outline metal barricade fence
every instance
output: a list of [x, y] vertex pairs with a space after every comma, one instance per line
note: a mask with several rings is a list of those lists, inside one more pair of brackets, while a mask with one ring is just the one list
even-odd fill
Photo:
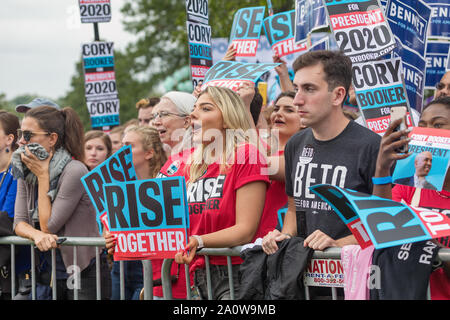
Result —
[[[31, 256], [31, 296], [32, 300], [36, 300], [36, 259], [33, 241], [17, 236], [9, 236], [5, 237], [0, 237], [0, 245], [11, 245], [11, 298], [16, 295], [15, 253], [16, 245], [29, 245]], [[209, 256], [227, 256], [227, 261], [230, 290], [230, 296], [232, 300], [236, 300], [232, 278], [232, 271], [231, 256], [239, 256], [242, 246], [232, 248], [204, 248], [197, 254], [205, 256], [205, 261], [208, 299], [212, 299], [211, 281]], [[67, 237], [65, 242], [59, 246], [73, 246], [74, 264], [76, 266], [77, 252], [77, 247], [82, 246], [92, 246], [96, 247], [96, 300], [102, 299], [101, 294], [100, 253], [99, 248], [105, 248], [105, 241], [103, 237]], [[170, 274], [170, 270], [174, 259], [164, 259], [161, 270], [161, 278], [163, 294], [165, 300], [172, 300], [172, 284]], [[153, 279], [152, 264], [150, 260], [143, 260], [143, 287], [144, 289], [143, 300], [153, 300]], [[314, 251], [312, 259], [335, 259], [340, 260], [341, 254], [341, 248], [329, 248], [323, 251]], [[123, 261], [120, 261], [120, 299], [125, 300], [125, 285]], [[436, 259], [440, 261], [450, 261], [450, 249], [444, 249], [440, 248]], [[189, 269], [187, 265], [184, 265], [186, 277], [187, 299], [192, 299], [190, 284]], [[56, 260], [55, 249], [51, 249], [51, 259], [52, 263], [51, 270], [52, 279], [56, 279]], [[332, 299], [337, 299], [336, 286], [330, 286]], [[56, 301], [57, 293], [56, 286], [52, 286], [52, 298]], [[305, 293], [306, 299], [309, 299], [309, 286], [305, 284]], [[74, 289], [74, 299], [78, 301], [78, 290], [76, 286]]]
[[[230, 294], [231, 300], [236, 300], [234, 289], [233, 287], [231, 257], [234, 256], [239, 256], [242, 246], [230, 248], [204, 248], [197, 254], [205, 256], [205, 262], [208, 300], [212, 299], [210, 268], [209, 257], [213, 255], [227, 256], [228, 275], [230, 288]], [[168, 300], [172, 299], [172, 284], [170, 280], [170, 270], [174, 259], [165, 259], [162, 266], [161, 275], [163, 289], [164, 299]], [[341, 260], [341, 248], [329, 248], [322, 251], [315, 251], [312, 256], [312, 259], [332, 259]], [[450, 260], [450, 249], [444, 248], [440, 248], [435, 260], [449, 262]], [[344, 286], [338, 285], [317, 285], [323, 287], [330, 287], [332, 300], [338, 300], [337, 288]], [[190, 279], [187, 265], [185, 265], [186, 277], [187, 298], [189, 301], [192, 297], [190, 287]], [[310, 300], [309, 289], [311, 285], [307, 285], [305, 281], [305, 294], [306, 300]], [[430, 300], [430, 292], [428, 285], [427, 299]]]
[[[9, 236], [5, 237], [0, 237], [0, 245], [11, 245], [11, 299], [16, 295], [16, 274], [15, 270], [16, 264], [16, 245], [29, 245], [31, 259], [30, 263], [31, 283], [31, 299], [36, 300], [36, 281], [37, 277], [36, 270], [36, 259], [34, 242], [25, 238], [14, 236]], [[95, 265], [96, 267], [96, 299], [99, 300], [106, 297], [101, 296], [100, 248], [105, 248], [105, 241], [103, 237], [67, 237], [65, 241], [60, 246], [73, 246], [74, 264], [77, 265], [77, 247], [82, 246], [92, 246], [96, 247]], [[144, 300], [153, 299], [153, 288], [152, 265], [150, 260], [142, 261], [143, 267]], [[125, 289], [124, 268], [123, 261], [120, 261], [120, 299], [125, 300]], [[55, 249], [51, 249], [51, 278], [56, 280], [56, 258]], [[57, 297], [57, 290], [56, 285], [52, 285], [52, 297], [55, 301]], [[78, 300], [78, 289], [76, 285], [74, 288], [74, 300]]]

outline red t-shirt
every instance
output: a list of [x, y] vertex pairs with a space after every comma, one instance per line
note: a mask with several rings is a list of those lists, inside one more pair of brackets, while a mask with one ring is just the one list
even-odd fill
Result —
[[[450, 214], [450, 192], [444, 191], [436, 192], [438, 191], [427, 189], [422, 189], [420, 196], [419, 207], [436, 210], [449, 216]], [[430, 284], [431, 300], [450, 300], [450, 279], [448, 278], [441, 267], [432, 273], [430, 279]], [[415, 191], [414, 187], [403, 185], [395, 185], [392, 191], [392, 200], [399, 202], [403, 200], [410, 205]], [[442, 244], [448, 248], [450, 248], [450, 241], [449, 237], [436, 239]]]
[[[266, 194], [266, 197], [262, 219], [267, 222], [263, 227], [259, 229], [256, 238], [263, 237], [269, 232], [274, 230], [276, 228], [278, 220], [278, 210], [282, 208], [287, 205], [288, 199], [285, 190], [285, 181], [272, 180]], [[281, 156], [284, 154], [284, 150], [279, 150], [274, 156]]]
[[[158, 178], [178, 176], [184, 176], [185, 166], [186, 162], [193, 149], [190, 149], [171, 156], [166, 162], [160, 171]], [[180, 265], [173, 261], [171, 269], [171, 275], [178, 275], [178, 280], [172, 284], [172, 297], [178, 299], [186, 299], [186, 277], [184, 265]], [[161, 271], [163, 259], [153, 259], [152, 263], [153, 280], [161, 278]], [[163, 297], [162, 286], [155, 286], [153, 292], [154, 296]], [[190, 275], [191, 286], [193, 283], [193, 275]]]
[[[235, 159], [235, 163], [228, 168], [226, 172], [220, 172], [220, 164], [216, 163], [209, 165], [204, 175], [195, 182], [191, 183], [187, 186], [187, 195], [189, 206], [191, 234], [195, 234], [200, 235], [214, 232], [234, 226], [236, 222], [236, 191], [241, 187], [249, 183], [257, 181], [263, 181], [269, 183], [266, 159], [253, 144], [242, 144], [236, 150]], [[225, 256], [210, 256], [210, 263], [217, 265], [226, 265], [227, 261]], [[260, 230], [266, 229], [269, 221], [262, 217], [260, 221], [256, 235], [261, 235]], [[204, 263], [202, 256], [196, 256], [198, 257], [194, 263], [193, 269], [203, 267]], [[232, 257], [232, 264], [238, 264], [242, 263], [241, 257]], [[189, 180], [188, 172], [185, 179]]]

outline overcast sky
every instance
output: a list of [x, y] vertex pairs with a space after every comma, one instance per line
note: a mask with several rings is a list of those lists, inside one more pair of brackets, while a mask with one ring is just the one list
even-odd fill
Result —
[[[70, 81], [75, 72], [75, 64], [80, 59], [82, 43], [94, 41], [93, 23], [81, 24], [78, 0], [1, 0], [0, 19], [0, 93], [5, 93], [8, 100], [22, 94], [29, 93], [48, 97], [56, 99], [64, 95], [70, 88]], [[99, 31], [101, 39], [114, 42], [114, 49], [123, 49], [133, 36], [123, 30], [120, 9], [125, 1], [121, 0], [111, 0], [112, 18], [109, 23], [99, 23]]]

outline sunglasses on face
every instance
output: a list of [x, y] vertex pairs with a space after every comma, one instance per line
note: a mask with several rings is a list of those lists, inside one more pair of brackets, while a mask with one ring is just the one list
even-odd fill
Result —
[[17, 131], [17, 139], [19, 140], [23, 137], [26, 142], [29, 142], [32, 137], [36, 135], [50, 135], [50, 133], [48, 132], [34, 132], [26, 130], [22, 131], [23, 130], [19, 129]]

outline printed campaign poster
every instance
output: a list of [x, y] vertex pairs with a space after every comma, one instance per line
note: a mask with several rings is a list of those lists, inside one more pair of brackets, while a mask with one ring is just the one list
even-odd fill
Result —
[[450, 234], [450, 218], [443, 213], [427, 209], [414, 207], [395, 201], [327, 184], [323, 184], [310, 187], [311, 191], [319, 196], [330, 205], [349, 228], [363, 249], [373, 244], [375, 249], [379, 249], [401, 245], [407, 243], [422, 241], [449, 236]]
[[109, 226], [106, 219], [106, 201], [102, 186], [107, 183], [118, 182], [132, 181], [136, 180], [136, 175], [132, 160], [131, 146], [124, 146], [111, 156], [80, 179], [87, 192], [96, 211], [96, 216], [100, 232], [102, 229], [102, 224], [109, 231]]
[[403, 45], [423, 57], [425, 57], [428, 26], [431, 18], [431, 7], [421, 0], [389, 0], [385, 13], [385, 14], [393, 34], [398, 37]]
[[428, 128], [414, 127], [412, 131], [408, 136], [412, 139], [409, 143], [409, 152], [412, 153], [408, 158], [397, 161], [393, 176], [393, 183], [440, 191], [442, 190], [446, 174], [449, 166], [450, 152], [450, 130]]
[[447, 0], [426, 0], [426, 2], [432, 9], [430, 25], [428, 33], [429, 37], [434, 39], [438, 38], [439, 39], [445, 39], [450, 40], [450, 2]]
[[203, 80], [206, 73], [212, 65], [211, 32], [211, 27], [208, 25], [187, 21], [187, 29], [189, 45], [189, 50], [191, 73], [191, 78], [194, 88], [198, 85], [199, 81]]
[[117, 89], [114, 67], [114, 63], [113, 42], [94, 42], [81, 44], [85, 83], [85, 95], [90, 116], [92, 128], [99, 128], [109, 126], [120, 125], [119, 112], [120, 106]]
[[326, 10], [324, 4], [322, 0], [295, 0], [295, 19], [294, 40], [296, 44], [299, 44], [306, 41], [313, 31], [328, 27], [328, 22]]
[[395, 36], [397, 42], [397, 46], [392, 53], [392, 57], [400, 57], [402, 60], [402, 71], [404, 82], [409, 104], [410, 107], [415, 109], [420, 112], [422, 110], [423, 102], [424, 87], [426, 67], [426, 62], [425, 57], [423, 57], [416, 52], [409, 49], [409, 47], [402, 44], [399, 39]]
[[116, 245], [114, 255], [114, 260], [136, 260], [173, 258], [177, 252], [184, 249], [187, 243], [189, 220], [186, 192], [186, 183], [184, 177], [163, 178], [103, 184], [103, 192], [105, 196], [107, 215], [111, 234], [116, 236]]
[[307, 268], [304, 273], [304, 284], [308, 286], [331, 287], [344, 287], [344, 273], [342, 264], [340, 259], [311, 259], [309, 264]]
[[255, 85], [256, 81], [265, 73], [271, 70], [281, 63], [247, 63], [231, 61], [219, 61], [209, 69], [205, 76], [203, 84], [201, 89], [203, 90], [208, 86], [226, 87], [234, 91], [237, 91], [240, 85], [246, 82], [249, 82]]
[[339, 48], [351, 59], [353, 63], [357, 63], [379, 59], [381, 57], [391, 52], [395, 46], [395, 40], [377, 0], [358, 1], [350, 0], [325, 0], [326, 7], [330, 22], [330, 25]]
[[436, 84], [440, 82], [441, 79], [446, 72], [449, 68], [448, 63], [449, 63], [448, 56], [450, 48], [450, 42], [446, 41], [438, 41], [428, 40], [427, 44], [426, 57], [426, 68], [425, 89], [434, 90]]
[[295, 25], [295, 10], [290, 10], [292, 11], [282, 12], [268, 17], [264, 19], [264, 29], [268, 40], [271, 45], [273, 51], [277, 56], [281, 57], [303, 51], [307, 51], [307, 42], [303, 42], [299, 44], [295, 43], [294, 35]]
[[405, 106], [408, 110], [408, 126], [412, 126], [410, 112], [407, 101], [407, 97], [402, 78], [402, 66], [401, 58], [396, 58], [362, 63], [354, 63], [352, 67], [352, 83], [355, 90], [356, 98], [363, 117], [368, 128], [378, 134], [383, 135], [390, 123], [390, 108], [396, 106]]
[[187, 20], [190, 21], [199, 23], [207, 25], [209, 24], [208, 0], [186, 0], [186, 4]]
[[255, 56], [263, 24], [265, 10], [265, 6], [260, 7], [251, 7], [239, 9], [234, 16], [233, 24], [231, 29], [230, 42], [236, 50], [236, 57], [245, 56]]
[[111, 7], [110, 0], [79, 0], [80, 14], [82, 24], [83, 23], [94, 23], [109, 22], [111, 19]]

